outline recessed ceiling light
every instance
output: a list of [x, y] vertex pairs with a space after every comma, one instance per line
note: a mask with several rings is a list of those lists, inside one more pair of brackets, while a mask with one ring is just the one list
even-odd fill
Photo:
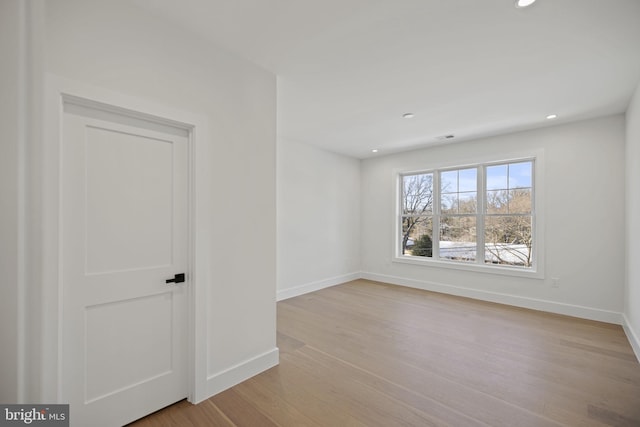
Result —
[[376, 149], [372, 149], [372, 151], [371, 149], [372, 153], [376, 153], [379, 151]]
[[414, 117], [414, 114], [412, 113], [406, 113], [401, 117], [409, 119]]
[[536, 0], [516, 0], [515, 2], [515, 6], [518, 8], [524, 8], [529, 6], [533, 4]]
[[555, 119], [558, 117], [556, 114], [552, 114], [547, 116], [546, 115], [546, 119], [550, 120]]

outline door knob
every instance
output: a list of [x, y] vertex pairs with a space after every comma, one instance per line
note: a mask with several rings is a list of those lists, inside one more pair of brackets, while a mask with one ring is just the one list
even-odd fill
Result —
[[174, 274], [174, 278], [166, 280], [166, 283], [180, 283], [185, 282], [185, 273]]

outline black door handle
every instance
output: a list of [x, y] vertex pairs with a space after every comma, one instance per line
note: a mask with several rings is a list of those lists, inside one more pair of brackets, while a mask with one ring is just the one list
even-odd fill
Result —
[[166, 283], [180, 283], [185, 282], [185, 273], [184, 273], [175, 274], [175, 275], [173, 279], [168, 279], [167, 278]]

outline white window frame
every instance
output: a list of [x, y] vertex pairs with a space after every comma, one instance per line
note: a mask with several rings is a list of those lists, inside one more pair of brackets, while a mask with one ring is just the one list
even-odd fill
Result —
[[[425, 168], [415, 169], [403, 168], [394, 171], [394, 199], [395, 213], [394, 217], [393, 262], [397, 263], [484, 273], [531, 278], [544, 278], [544, 228], [543, 185], [544, 155], [543, 150], [498, 158], [481, 158], [474, 161], [446, 164], [425, 165]], [[433, 249], [434, 257], [415, 257], [402, 254], [401, 240], [402, 224], [402, 191], [403, 176], [425, 173], [433, 173], [434, 198], [433, 207], [433, 236], [439, 235], [440, 201], [440, 172], [465, 169], [476, 168], [478, 172], [477, 181], [477, 211], [475, 215], [477, 219], [476, 252], [476, 261], [460, 261], [438, 258], [434, 255], [439, 254], [439, 238], [433, 238]], [[532, 161], [532, 232], [533, 236], [532, 263], [531, 268], [485, 263], [484, 256], [477, 256], [484, 253], [484, 220], [478, 219], [489, 217], [485, 212], [486, 184], [486, 168], [490, 166], [526, 161]]]

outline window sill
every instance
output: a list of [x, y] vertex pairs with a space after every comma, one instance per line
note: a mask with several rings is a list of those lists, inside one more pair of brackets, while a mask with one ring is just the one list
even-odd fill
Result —
[[491, 265], [484, 265], [460, 262], [456, 261], [450, 261], [427, 259], [416, 259], [416, 257], [398, 256], [393, 258], [393, 262], [403, 264], [418, 265], [428, 267], [450, 269], [461, 271], [469, 271], [487, 274], [510, 276], [534, 279], [544, 279], [544, 273], [536, 269], [529, 269], [525, 270], [517, 267], [507, 267]]

